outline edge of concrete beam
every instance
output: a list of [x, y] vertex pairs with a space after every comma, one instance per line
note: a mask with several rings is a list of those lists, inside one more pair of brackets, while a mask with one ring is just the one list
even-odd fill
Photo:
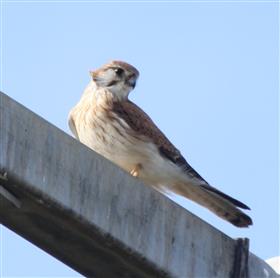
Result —
[[[240, 244], [192, 214], [152, 188], [146, 186], [91, 150], [4, 94], [0, 92], [0, 221], [6, 226], [87, 277], [238, 277], [277, 277], [266, 263], [249, 253], [246, 241]], [[236, 265], [244, 263], [241, 271], [236, 272]]]

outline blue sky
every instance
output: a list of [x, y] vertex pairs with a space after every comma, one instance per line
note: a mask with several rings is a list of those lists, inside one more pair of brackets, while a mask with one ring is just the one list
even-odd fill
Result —
[[[279, 39], [278, 4], [272, 1], [220, 2], [203, 1], [191, 2], [112, 3], [50, 2], [3, 1], [2, 6], [2, 91], [68, 133], [67, 120], [68, 111], [75, 105], [89, 80], [89, 71], [113, 59], [125, 60], [140, 70], [140, 78], [136, 88], [131, 94], [131, 99], [146, 111], [183, 154], [190, 164], [212, 185], [242, 201], [251, 207], [250, 215], [254, 221], [254, 226], [248, 229], [238, 229], [219, 219], [206, 210], [181, 198], [175, 196], [174, 200], [233, 238], [240, 237], [250, 237], [250, 251], [264, 259], [279, 255], [279, 207], [277, 114], [278, 110]], [[41, 277], [76, 277], [80, 275], [8, 230], [2, 227], [2, 277]]]

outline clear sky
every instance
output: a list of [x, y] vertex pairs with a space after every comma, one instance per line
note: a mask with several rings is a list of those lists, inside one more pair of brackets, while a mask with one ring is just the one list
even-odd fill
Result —
[[[181, 3], [177, 2], [115, 3], [94, 2], [34, 1], [3, 1], [2, 6], [2, 80], [1, 89], [7, 94], [58, 127], [68, 132], [67, 119], [68, 112], [79, 99], [90, 78], [88, 72], [113, 59], [125, 60], [138, 68], [141, 74], [136, 89], [131, 94], [131, 99], [146, 111], [183, 154], [191, 165], [212, 185], [242, 201], [251, 207], [250, 215], [255, 224], [250, 229], [238, 229], [219, 219], [206, 210], [177, 196], [175, 200], [231, 237], [250, 237], [250, 250], [263, 259], [279, 255], [279, 221], [278, 152], [278, 135], [277, 131], [279, 55], [278, 48], [278, 3], [272, 1], [220, 2], [203, 1]], [[29, 277], [76, 277], [80, 275], [7, 229], [2, 227], [2, 277], [24, 276]]]

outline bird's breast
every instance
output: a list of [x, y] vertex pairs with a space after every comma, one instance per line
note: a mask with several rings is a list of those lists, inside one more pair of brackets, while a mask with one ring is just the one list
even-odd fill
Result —
[[141, 140], [129, 126], [126, 122], [111, 110], [105, 107], [100, 107], [92, 106], [85, 109], [78, 108], [75, 112], [75, 123], [79, 138], [80, 141], [92, 149], [126, 170], [129, 171], [138, 163], [145, 163], [153, 157], [157, 151], [154, 145], [146, 141]]

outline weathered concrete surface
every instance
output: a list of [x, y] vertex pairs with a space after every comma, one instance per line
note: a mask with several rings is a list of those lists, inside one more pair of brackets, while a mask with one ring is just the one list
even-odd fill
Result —
[[[8, 97], [0, 93], [0, 222], [76, 270], [88, 277], [222, 277], [237, 277], [236, 267], [241, 264], [237, 258], [248, 258], [245, 250], [237, 252], [237, 245], [235, 241], [179, 206], [161, 194], [144, 185], [72, 138]], [[269, 267], [265, 264], [259, 267], [259, 259], [250, 254], [249, 259], [249, 277], [276, 277], [273, 273], [265, 276], [264, 268]]]

